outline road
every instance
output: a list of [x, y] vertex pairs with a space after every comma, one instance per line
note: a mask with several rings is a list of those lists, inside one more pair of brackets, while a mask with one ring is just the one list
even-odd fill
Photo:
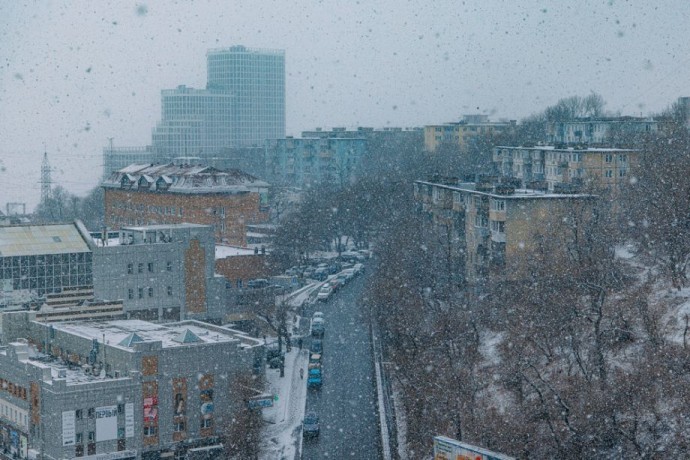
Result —
[[327, 303], [317, 302], [316, 309], [323, 312], [327, 328], [323, 343], [324, 348], [323, 359], [324, 380], [322, 390], [309, 390], [307, 394], [306, 412], [313, 411], [320, 417], [321, 432], [318, 439], [304, 441], [302, 459], [342, 458], [376, 460], [381, 458], [380, 435], [378, 424], [374, 370], [368, 322], [361, 297], [364, 287], [364, 276], [359, 276], [343, 287]]

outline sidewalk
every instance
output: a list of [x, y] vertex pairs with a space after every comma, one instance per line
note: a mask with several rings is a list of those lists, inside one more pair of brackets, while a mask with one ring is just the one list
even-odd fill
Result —
[[[308, 350], [293, 347], [291, 351], [285, 355], [285, 377], [281, 378], [279, 369], [268, 369], [266, 374], [269, 392], [278, 396], [278, 401], [274, 401], [273, 407], [263, 409], [263, 417], [266, 423], [262, 431], [261, 460], [294, 460], [297, 448], [301, 443], [301, 425], [304, 414], [307, 390], [306, 383], [306, 371], [308, 360]], [[300, 379], [299, 368], [305, 369], [305, 377]]]

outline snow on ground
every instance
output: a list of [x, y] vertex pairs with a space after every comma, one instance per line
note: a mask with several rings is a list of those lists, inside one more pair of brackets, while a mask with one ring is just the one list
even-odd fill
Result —
[[298, 446], [301, 446], [301, 425], [304, 414], [306, 399], [306, 380], [300, 376], [300, 369], [306, 369], [308, 361], [308, 350], [303, 350], [293, 347], [291, 351], [285, 355], [285, 376], [281, 378], [279, 369], [267, 369], [268, 392], [279, 397], [272, 407], [263, 409], [263, 417], [266, 423], [262, 431], [262, 441], [260, 459], [271, 460], [291, 460], [295, 458]]
[[486, 330], [481, 335], [479, 350], [484, 358], [484, 366], [498, 365], [501, 360], [498, 348], [503, 339], [504, 333], [497, 333]]

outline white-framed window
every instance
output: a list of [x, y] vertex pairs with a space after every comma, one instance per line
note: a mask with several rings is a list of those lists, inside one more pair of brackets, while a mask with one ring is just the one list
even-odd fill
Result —
[[492, 209], [496, 211], [505, 211], [505, 200], [492, 199]]
[[609, 169], [605, 171], [605, 177], [610, 178], [614, 177], [613, 176], [613, 170]]
[[505, 222], [503, 221], [491, 221], [491, 230], [495, 232], [501, 233], [505, 233]]
[[613, 160], [613, 155], [611, 154], [606, 154], [605, 157], [605, 162], [607, 163], [611, 163]]

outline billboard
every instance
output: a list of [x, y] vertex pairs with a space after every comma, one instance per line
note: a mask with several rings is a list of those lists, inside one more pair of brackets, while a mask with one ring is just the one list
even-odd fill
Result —
[[117, 439], [117, 405], [110, 406], [104, 406], [95, 408], [96, 428], [96, 440], [97, 442]]
[[75, 445], [75, 411], [62, 411], [62, 446], [70, 446]]
[[144, 398], [144, 422], [157, 422], [158, 417], [157, 408], [158, 402], [157, 397], [148, 397]]
[[442, 436], [436, 436], [434, 439], [434, 460], [514, 460], [514, 458], [498, 453], [493, 452], [483, 448], [460, 442], [453, 439]]

